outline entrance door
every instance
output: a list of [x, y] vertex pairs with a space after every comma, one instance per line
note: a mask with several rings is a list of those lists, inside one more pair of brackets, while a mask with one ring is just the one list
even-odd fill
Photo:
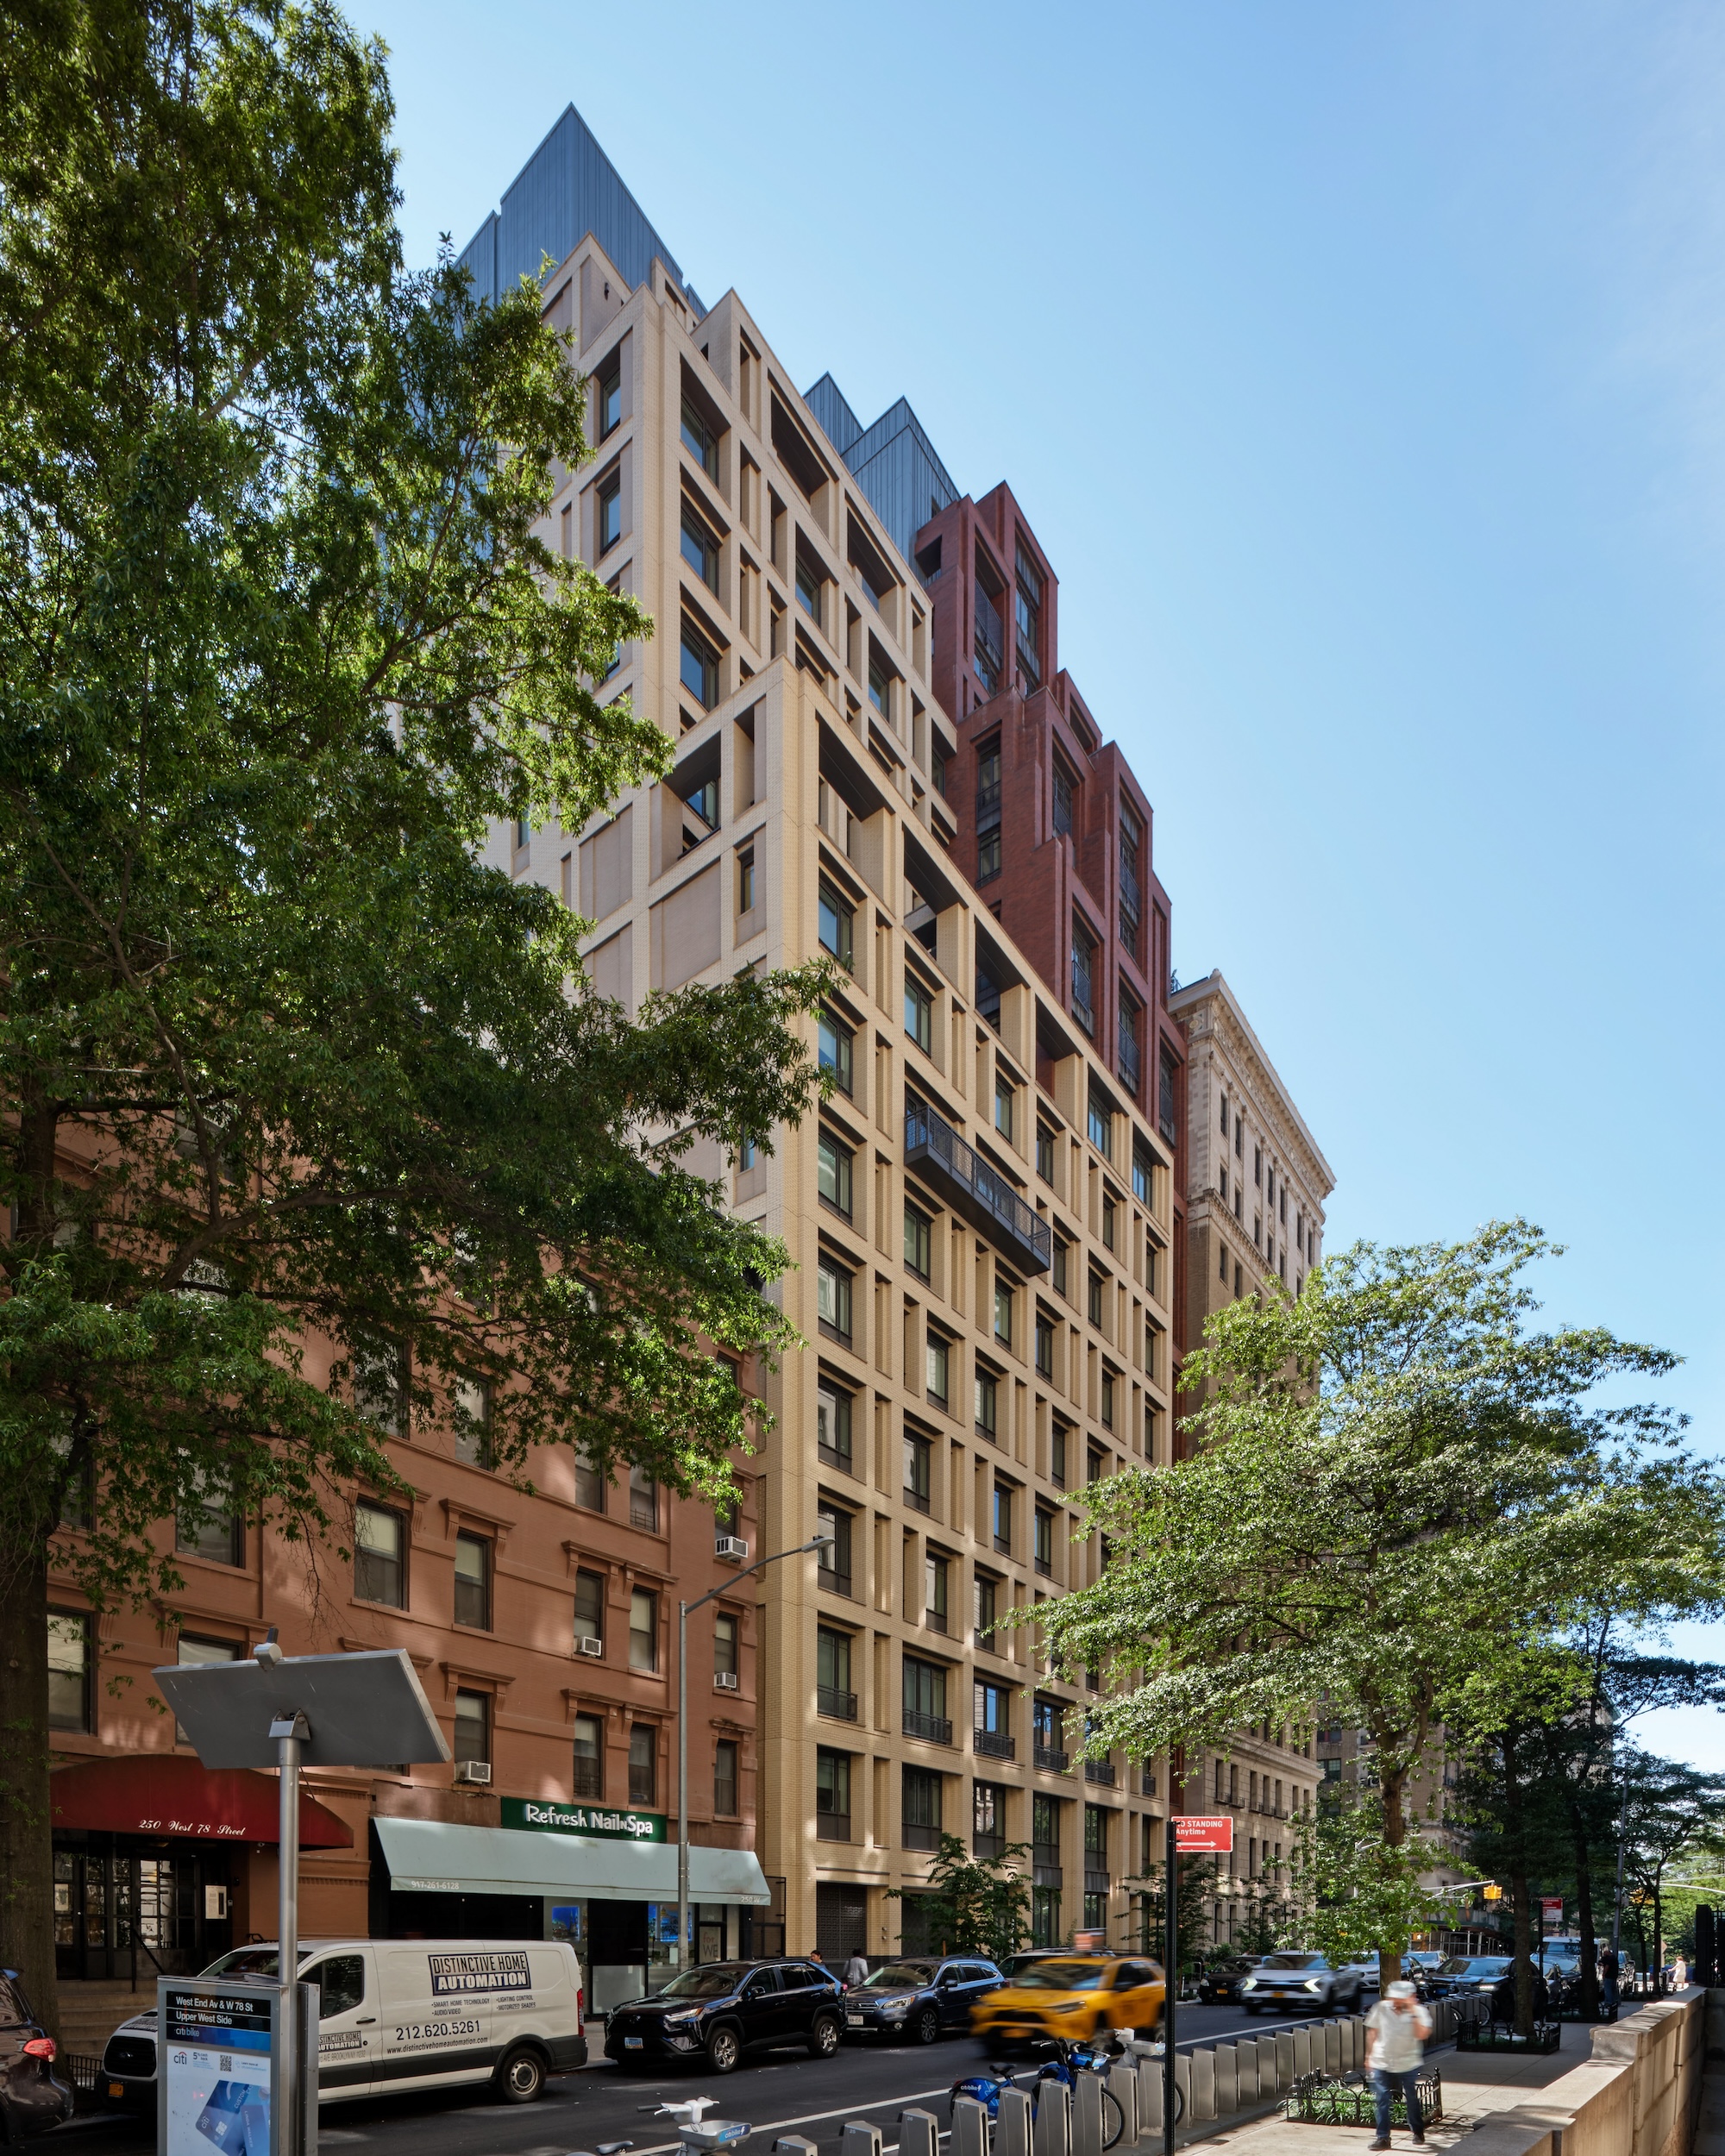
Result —
[[228, 1851], [204, 1848], [190, 1839], [179, 1846], [156, 1844], [149, 1855], [133, 1853], [119, 1837], [91, 1835], [83, 1846], [57, 1848], [53, 1855], [56, 1959], [59, 1976], [73, 1980], [131, 1979], [152, 1982], [157, 1974], [194, 1974], [232, 1946]]

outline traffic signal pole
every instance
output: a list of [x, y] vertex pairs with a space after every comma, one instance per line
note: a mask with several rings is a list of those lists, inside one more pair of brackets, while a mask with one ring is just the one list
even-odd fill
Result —
[[1176, 2028], [1178, 1982], [1177, 1846], [1175, 1818], [1171, 1806], [1166, 1824], [1164, 2040], [1163, 2156], [1174, 2156], [1176, 2140]]

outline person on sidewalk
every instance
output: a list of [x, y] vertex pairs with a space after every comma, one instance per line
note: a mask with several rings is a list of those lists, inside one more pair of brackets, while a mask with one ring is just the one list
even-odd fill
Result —
[[869, 1973], [868, 1964], [860, 1949], [853, 1951], [844, 1969], [842, 1980], [849, 1987], [860, 1986], [865, 1983]]
[[1396, 2093], [1403, 2095], [1413, 2146], [1425, 2147], [1424, 2124], [1416, 2080], [1423, 2062], [1423, 2046], [1432, 2033], [1432, 2021], [1417, 1998], [1414, 1984], [1397, 1980], [1366, 2019], [1367, 2046], [1364, 2065], [1373, 2084], [1376, 2137], [1371, 2147], [1375, 2152], [1389, 2150], [1392, 2107]]

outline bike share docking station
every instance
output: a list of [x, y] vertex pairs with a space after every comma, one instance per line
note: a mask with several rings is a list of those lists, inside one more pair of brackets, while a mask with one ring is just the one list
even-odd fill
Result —
[[297, 1984], [301, 1765], [380, 1766], [447, 1761], [451, 1754], [406, 1652], [398, 1650], [285, 1658], [273, 1627], [250, 1658], [237, 1663], [160, 1667], [153, 1672], [158, 1687], [206, 1768], [279, 1770], [278, 1980], [273, 1984], [172, 1977], [158, 1978], [158, 2151], [166, 2156], [317, 2156], [319, 1994], [317, 1985]]

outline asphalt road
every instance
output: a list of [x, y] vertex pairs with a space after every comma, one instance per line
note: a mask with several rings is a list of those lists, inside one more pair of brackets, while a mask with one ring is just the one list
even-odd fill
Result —
[[[488, 2089], [358, 2100], [321, 2109], [318, 2143], [335, 2156], [544, 2156], [593, 2149], [599, 2140], [632, 2140], [636, 2156], [669, 2156], [675, 2146], [674, 2128], [646, 2115], [663, 2097], [718, 2096], [719, 2115], [750, 2121], [755, 2130], [738, 2156], [766, 2156], [778, 2134], [798, 2134], [835, 2153], [847, 2119], [880, 2124], [886, 2148], [896, 2146], [898, 2112], [913, 2103], [934, 2109], [944, 2123], [950, 2083], [987, 2063], [985, 2046], [969, 2035], [947, 2037], [932, 2047], [849, 2041], [831, 2061], [816, 2062], [796, 2050], [766, 2053], [720, 2079], [697, 2065], [668, 2072], [623, 2071], [601, 2058], [586, 2070], [552, 2078], [542, 2100], [523, 2107], [499, 2103]], [[45, 2153], [77, 2143], [75, 2156], [143, 2156], [155, 2147], [153, 2121], [89, 2114], [33, 2145]], [[1186, 2004], [1177, 2013], [1179, 2049], [1245, 2030], [1259, 2034], [1296, 2025], [1293, 2019], [1250, 2018], [1234, 2007]]]

